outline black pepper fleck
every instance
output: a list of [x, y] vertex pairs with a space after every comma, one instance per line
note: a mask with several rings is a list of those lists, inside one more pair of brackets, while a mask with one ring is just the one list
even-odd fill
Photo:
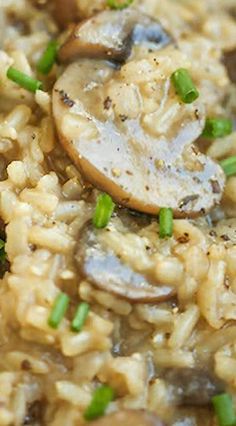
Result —
[[26, 359], [24, 359], [21, 364], [21, 369], [25, 371], [27, 371], [31, 370], [32, 367], [30, 361]]
[[59, 93], [61, 101], [70, 108], [74, 106], [75, 102], [71, 99], [70, 99], [68, 95], [64, 90], [60, 90]]
[[121, 121], [124, 122], [128, 119], [128, 116], [123, 114], [120, 114], [119, 116]]
[[224, 234], [220, 236], [221, 239], [225, 241], [230, 241], [230, 239], [228, 235]]
[[109, 110], [112, 104], [112, 99], [108, 96], [104, 101], [104, 108], [105, 110]]
[[219, 194], [221, 191], [220, 185], [218, 181], [216, 180], [211, 179], [210, 182], [212, 188], [212, 192], [215, 194]]
[[184, 244], [188, 243], [190, 239], [188, 233], [187, 235], [185, 234], [177, 238], [178, 243], [183, 244]]
[[214, 237], [218, 236], [217, 235], [216, 231], [213, 230], [212, 229], [209, 233], [210, 236]]
[[187, 196], [181, 200], [179, 204], [179, 208], [183, 208], [184, 207], [189, 203], [195, 201], [199, 198], [199, 195], [197, 194], [194, 194]]

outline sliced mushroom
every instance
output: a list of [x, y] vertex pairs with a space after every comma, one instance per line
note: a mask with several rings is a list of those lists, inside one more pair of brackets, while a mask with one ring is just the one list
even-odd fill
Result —
[[84, 277], [91, 283], [105, 291], [110, 292], [135, 302], [157, 302], [170, 299], [175, 295], [175, 288], [165, 285], [154, 283], [145, 276], [139, 273], [134, 272], [131, 267], [125, 264], [111, 251], [104, 248], [99, 241], [98, 236], [100, 232], [87, 225], [83, 229], [78, 239], [78, 244], [76, 249], [75, 258], [80, 274]]
[[185, 110], [185, 117], [180, 117], [171, 128], [169, 134], [163, 134], [157, 137], [145, 131], [140, 113], [137, 117], [114, 118], [105, 114], [112, 100], [108, 98], [104, 101], [104, 87], [108, 81], [112, 83], [118, 70], [114, 69], [106, 62], [91, 60], [81, 60], [70, 65], [56, 83], [53, 92], [53, 112], [59, 137], [64, 148], [88, 181], [109, 194], [120, 204], [133, 209], [151, 214], [157, 214], [161, 206], [167, 206], [173, 209], [176, 217], [188, 215], [192, 216], [207, 211], [220, 200], [224, 184], [224, 175], [222, 170], [217, 164], [207, 157], [197, 152], [195, 147], [190, 144], [201, 134], [204, 126], [204, 116], [200, 102], [196, 102]]
[[146, 411], [142, 410], [123, 410], [103, 417], [91, 423], [91, 426], [130, 426], [164, 426], [164, 423], [155, 415]]
[[212, 374], [208, 371], [201, 369], [196, 369], [185, 368], [181, 369], [172, 369], [168, 370], [165, 374], [165, 379], [169, 387], [170, 394], [171, 394], [175, 404], [180, 405], [200, 406], [204, 406], [210, 404], [212, 397], [224, 391], [223, 383]]
[[65, 42], [60, 49], [59, 54], [59, 59], [63, 62], [71, 61], [76, 57], [87, 57], [113, 60], [117, 62], [124, 62], [130, 54], [131, 50], [132, 44], [149, 43], [148, 46], [153, 49], [161, 48], [170, 42], [170, 38], [159, 23], [150, 17], [144, 15], [133, 9], [128, 8], [121, 11], [106, 10], [89, 19], [77, 24]]

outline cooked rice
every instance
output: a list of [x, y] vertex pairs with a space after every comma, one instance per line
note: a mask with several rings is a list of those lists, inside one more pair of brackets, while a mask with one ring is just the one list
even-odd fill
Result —
[[[150, 409], [171, 425], [215, 425], [213, 412], [205, 410], [202, 416], [195, 410], [183, 412], [175, 407], [168, 390], [168, 386], [161, 374], [162, 368], [197, 368], [199, 360], [209, 366], [212, 362], [215, 375], [222, 379], [236, 400], [236, 252], [234, 239], [236, 230], [236, 177], [228, 179], [222, 204], [211, 215], [195, 220], [174, 220], [174, 237], [163, 242], [158, 237], [158, 223], [154, 218], [145, 226], [133, 229], [123, 223], [119, 217], [113, 217], [109, 225], [110, 232], [100, 231], [100, 241], [138, 272], [148, 273], [155, 281], [176, 287], [177, 301], [151, 305], [143, 303], [135, 304], [94, 287], [88, 282], [79, 278], [74, 261], [74, 251], [79, 232], [93, 213], [97, 191], [89, 186], [85, 187], [80, 174], [65, 154], [57, 139], [51, 114], [51, 87], [61, 69], [56, 64], [45, 83], [48, 91], [38, 91], [34, 95], [17, 86], [6, 77], [6, 70], [12, 64], [29, 75], [34, 75], [35, 65], [51, 37], [57, 34], [57, 26], [45, 9], [35, 7], [29, 0], [2, 0], [0, 6], [0, 140], [0, 215], [6, 226], [6, 250], [10, 268], [1, 281], [0, 294], [0, 426], [23, 425], [71, 426], [83, 424], [83, 413], [89, 403], [97, 382], [106, 383], [115, 389], [118, 398], [109, 407], [110, 412], [125, 408]], [[222, 48], [229, 50], [236, 47], [236, 23], [226, 10], [235, 5], [234, 1], [207, 1], [139, 0], [139, 7], [159, 19], [174, 36], [180, 37], [181, 55], [167, 50], [159, 58], [163, 66], [178, 68], [190, 61], [193, 75], [201, 86], [201, 95], [209, 114], [224, 114], [226, 98], [228, 111], [236, 111], [235, 96], [230, 98], [230, 93], [236, 93], [220, 61]], [[157, 119], [152, 116], [153, 106], [149, 101], [149, 84], [155, 74], [145, 73], [151, 62], [139, 59], [128, 63], [121, 69], [125, 80], [143, 85], [146, 114], [144, 122], [147, 130], [158, 134], [166, 130], [177, 113], [177, 105]], [[54, 300], [61, 289], [70, 295], [73, 302], [68, 314], [57, 330], [53, 330], [47, 322]], [[218, 160], [236, 153], [236, 132], [222, 140], [215, 140], [207, 149], [208, 154]], [[70, 319], [79, 300], [88, 301], [92, 308], [82, 332], [75, 334], [70, 329]], [[126, 107], [136, 116], [140, 101], [134, 92], [128, 94], [125, 88], [117, 102], [117, 114], [127, 114]], [[35, 404], [39, 404], [39, 415], [30, 417], [30, 409]], [[157, 367], [157, 377], [153, 378], [149, 368], [154, 362]], [[84, 15], [90, 14], [86, 1], [80, 1]], [[217, 236], [210, 231], [217, 219]], [[176, 55], [173, 63], [168, 64], [168, 55]], [[130, 103], [124, 107], [123, 98], [130, 98]], [[232, 242], [221, 236], [232, 234]], [[105, 2], [97, 1], [99, 7]]]

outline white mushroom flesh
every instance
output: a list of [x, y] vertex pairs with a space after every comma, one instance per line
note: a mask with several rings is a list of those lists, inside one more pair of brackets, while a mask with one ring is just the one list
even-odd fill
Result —
[[65, 149], [88, 181], [109, 194], [121, 205], [152, 214], [157, 214], [161, 207], [166, 206], [173, 208], [176, 217], [196, 215], [207, 211], [220, 201], [224, 185], [224, 175], [222, 169], [213, 161], [197, 151], [193, 143], [201, 134], [204, 126], [205, 112], [204, 105], [200, 99], [189, 105], [181, 103], [170, 82], [170, 76], [175, 69], [188, 64], [187, 58], [172, 45], [155, 53], [150, 53], [143, 59], [131, 60], [119, 69], [106, 62], [94, 60], [81, 60], [69, 66], [55, 84], [53, 95], [53, 113], [59, 137]]

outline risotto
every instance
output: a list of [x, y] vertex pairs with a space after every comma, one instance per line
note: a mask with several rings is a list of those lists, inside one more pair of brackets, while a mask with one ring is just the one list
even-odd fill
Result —
[[89, 424], [97, 426], [231, 426], [236, 424], [236, 78], [236, 0], [115, 0], [0, 0], [0, 353], [0, 426], [76, 426]]

